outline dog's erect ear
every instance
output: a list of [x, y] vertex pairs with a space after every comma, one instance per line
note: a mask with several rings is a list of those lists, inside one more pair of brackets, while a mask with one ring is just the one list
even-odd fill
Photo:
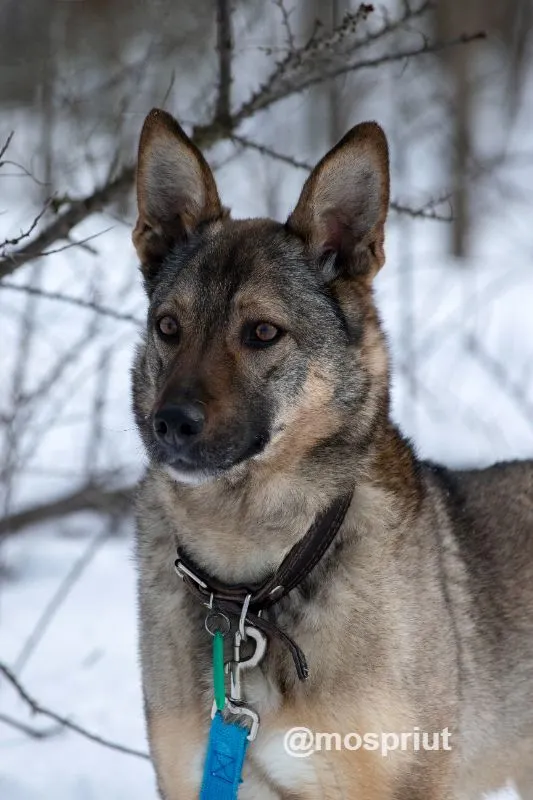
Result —
[[137, 189], [138, 219], [132, 237], [147, 281], [154, 276], [164, 257], [173, 246], [188, 237], [200, 223], [218, 218], [223, 212], [213, 175], [204, 157], [172, 116], [163, 110], [153, 109], [145, 120], [140, 138], [137, 171]]
[[353, 127], [344, 137], [318, 164], [307, 179], [296, 207], [287, 221], [287, 227], [304, 240], [311, 254], [322, 265], [325, 280], [331, 280], [341, 274], [351, 275], [364, 274], [375, 275], [384, 262], [384, 227], [389, 203], [389, 169], [387, 139], [378, 123], [368, 122]]

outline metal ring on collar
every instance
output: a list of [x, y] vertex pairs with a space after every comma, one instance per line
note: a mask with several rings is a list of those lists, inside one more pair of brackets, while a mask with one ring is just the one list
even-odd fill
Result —
[[[204, 623], [206, 631], [213, 637], [219, 631], [224, 637], [228, 634], [231, 628], [230, 620], [226, 615], [220, 611], [216, 610], [208, 614], [205, 619]], [[216, 625], [216, 620], [220, 620], [221, 624]]]

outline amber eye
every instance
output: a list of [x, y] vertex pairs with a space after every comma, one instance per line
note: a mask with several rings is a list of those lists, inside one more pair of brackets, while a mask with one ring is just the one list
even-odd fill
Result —
[[259, 323], [255, 329], [254, 334], [257, 339], [263, 342], [269, 342], [273, 340], [278, 336], [279, 330], [273, 325], [269, 323]]
[[267, 322], [251, 323], [245, 327], [244, 334], [244, 341], [247, 346], [258, 348], [265, 347], [274, 343], [279, 339], [282, 334], [281, 330], [273, 324]]
[[157, 320], [157, 329], [160, 334], [165, 338], [174, 338], [178, 335], [179, 331], [179, 325], [176, 319], [170, 315], [166, 315]]

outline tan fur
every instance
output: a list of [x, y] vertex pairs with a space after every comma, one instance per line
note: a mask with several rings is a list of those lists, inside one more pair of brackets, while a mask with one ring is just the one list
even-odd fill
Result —
[[[329, 412], [332, 394], [331, 377], [325, 372], [321, 371], [319, 366], [311, 365], [300, 394], [275, 421], [275, 427], [281, 431], [272, 438], [272, 444], [259, 472], [265, 477], [272, 471], [286, 475], [293, 474], [304, 457], [318, 442], [330, 436], [341, 427], [341, 419], [333, 412]], [[316, 419], [323, 413], [326, 423], [317, 428]]]
[[168, 711], [151, 714], [148, 719], [148, 734], [151, 747], [151, 756], [158, 765], [158, 777], [161, 791], [167, 800], [193, 800], [198, 797], [199, 785], [194, 778], [193, 767], [194, 763], [199, 761], [199, 754], [205, 741], [206, 728], [199, 725], [198, 715], [193, 713], [174, 712]]

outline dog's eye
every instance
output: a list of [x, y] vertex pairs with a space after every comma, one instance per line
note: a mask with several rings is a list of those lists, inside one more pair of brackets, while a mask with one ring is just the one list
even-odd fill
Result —
[[279, 332], [278, 328], [273, 325], [269, 323], [259, 323], [254, 330], [254, 334], [257, 339], [263, 342], [269, 342], [273, 340], [278, 336]]
[[157, 320], [156, 326], [158, 333], [164, 338], [176, 338], [179, 332], [179, 325], [176, 319], [170, 315], [166, 315]]
[[248, 346], [255, 347], [264, 347], [272, 344], [278, 340], [283, 332], [273, 324], [266, 322], [259, 322], [246, 326], [244, 333], [244, 341]]

